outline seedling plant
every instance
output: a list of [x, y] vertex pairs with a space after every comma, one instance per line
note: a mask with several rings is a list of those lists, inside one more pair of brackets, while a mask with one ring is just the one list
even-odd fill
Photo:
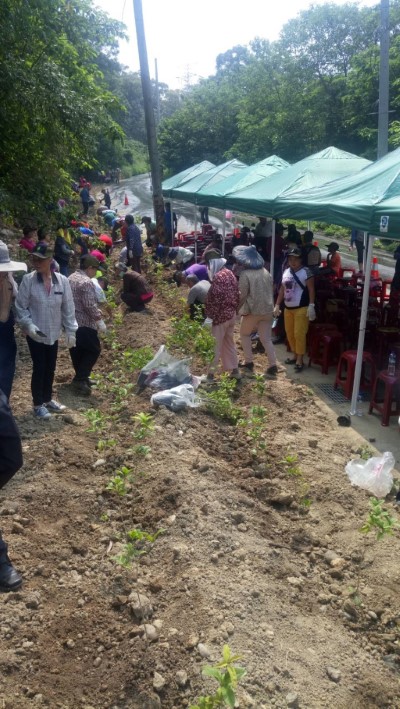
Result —
[[131, 483], [133, 475], [133, 470], [125, 466], [121, 466], [107, 484], [106, 489], [116, 494], [120, 497], [124, 497], [127, 493]]
[[132, 419], [137, 425], [133, 435], [134, 435], [134, 438], [141, 440], [148, 436], [154, 429], [154, 423], [151, 415], [141, 412], [132, 417]]
[[228, 645], [224, 645], [223, 650], [222, 660], [211, 666], [205, 666], [202, 671], [203, 676], [211, 677], [217, 681], [218, 686], [214, 694], [200, 697], [195, 705], [191, 705], [190, 709], [217, 709], [225, 707], [232, 709], [237, 706], [236, 699], [236, 693], [239, 681], [243, 678], [246, 673], [245, 669], [236, 665], [236, 662], [241, 659], [239, 655], [233, 655]]
[[236, 380], [230, 377], [228, 373], [223, 373], [216, 387], [213, 391], [204, 393], [204, 398], [206, 402], [206, 409], [217, 418], [228, 421], [233, 424], [237, 424], [241, 416], [241, 409], [233, 404], [232, 400], [232, 396], [237, 385]]
[[362, 533], [367, 534], [371, 532], [375, 533], [377, 542], [385, 537], [393, 535], [394, 531], [400, 527], [395, 517], [391, 516], [383, 507], [385, 501], [373, 497], [369, 499], [370, 510], [367, 519], [361, 528]]
[[87, 432], [100, 432], [104, 431], [107, 426], [108, 420], [110, 418], [103, 414], [100, 410], [96, 409], [88, 409], [84, 414], [91, 426], [87, 430]]
[[299, 503], [305, 510], [311, 506], [312, 500], [309, 494], [309, 485], [304, 479], [303, 472], [298, 464], [298, 455], [295, 453], [289, 453], [279, 462], [285, 466], [285, 470], [288, 474], [296, 479], [296, 485], [299, 501]]

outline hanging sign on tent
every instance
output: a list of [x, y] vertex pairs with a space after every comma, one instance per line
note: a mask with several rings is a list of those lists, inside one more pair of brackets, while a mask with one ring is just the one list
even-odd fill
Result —
[[381, 216], [380, 221], [380, 233], [386, 233], [388, 232], [389, 220], [389, 216]]

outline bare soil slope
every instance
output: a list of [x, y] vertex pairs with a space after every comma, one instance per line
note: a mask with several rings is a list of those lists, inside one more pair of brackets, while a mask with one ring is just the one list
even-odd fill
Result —
[[[283, 371], [260, 398], [250, 377], [242, 380], [235, 398], [245, 418], [251, 405], [266, 406], [265, 449], [254, 454], [254, 443], [247, 427], [236, 427], [214, 418], [202, 408], [177, 415], [165, 409], [151, 410], [149, 392], [122, 394], [120, 388], [136, 381], [137, 375], [121, 368], [121, 354], [126, 346], [159, 348], [170, 330], [166, 300], [157, 295], [146, 314], [124, 314], [115, 336], [105, 341], [97, 372], [112, 374], [87, 400], [75, 397], [68, 386], [72, 373], [67, 349], [61, 350], [57, 370], [57, 397], [69, 406], [68, 414], [43, 423], [32, 420], [29, 385], [30, 361], [25, 342], [20, 338], [20, 363], [12, 401], [23, 439], [25, 466], [1, 494], [0, 518], [14, 563], [25, 575], [20, 592], [0, 595], [0, 707], [15, 709], [41, 705], [56, 709], [142, 709], [187, 707], [214, 683], [201, 677], [201, 666], [218, 658], [224, 643], [242, 655], [247, 672], [239, 693], [240, 707], [286, 707], [331, 708], [400, 707], [398, 607], [399, 567], [399, 540], [397, 535], [379, 542], [358, 532], [368, 513], [368, 494], [350, 486], [343, 469], [364, 442], [350, 430], [338, 429], [333, 415], [304, 385], [290, 382]], [[123, 550], [124, 534], [135, 527], [152, 533], [161, 528], [165, 531], [129, 569], [119, 566], [113, 558]], [[121, 498], [105, 488], [121, 465], [134, 471], [127, 495]], [[132, 414], [152, 411], [154, 428], [143, 440], [134, 439]], [[93, 426], [85, 414], [91, 408], [100, 412]], [[257, 355], [257, 370], [264, 371], [263, 355]], [[199, 362], [194, 362], [194, 374], [205, 372]], [[98, 441], [116, 440], [108, 447]], [[137, 444], [152, 449], [138, 451]]]

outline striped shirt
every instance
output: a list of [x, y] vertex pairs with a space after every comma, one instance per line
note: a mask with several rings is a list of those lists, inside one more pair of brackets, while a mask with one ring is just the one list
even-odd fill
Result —
[[79, 327], [88, 327], [96, 330], [98, 321], [102, 319], [102, 314], [97, 305], [96, 289], [89, 276], [83, 270], [78, 270], [69, 276], [69, 282], [71, 287], [75, 308], [76, 319]]
[[75, 318], [75, 309], [71, 289], [67, 278], [59, 273], [52, 272], [50, 292], [46, 290], [42, 276], [35, 271], [23, 276], [15, 303], [15, 308], [18, 322], [22, 330], [27, 331], [29, 325], [33, 324], [46, 335], [45, 344], [52, 345], [57, 341], [63, 328], [67, 335], [74, 335], [78, 325]]

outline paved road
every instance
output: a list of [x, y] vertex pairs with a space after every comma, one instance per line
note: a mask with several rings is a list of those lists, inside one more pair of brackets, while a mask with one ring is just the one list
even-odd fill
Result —
[[[110, 185], [109, 189], [112, 200], [112, 207], [117, 209], [119, 214], [126, 215], [127, 213], [154, 216], [153, 208], [150, 176], [148, 173], [122, 180], [119, 185]], [[199, 227], [199, 213], [195, 206], [185, 202], [173, 201], [172, 206], [178, 217], [178, 231], [189, 231], [193, 229], [196, 215], [197, 219], [197, 227]], [[374, 254], [378, 256], [378, 267], [382, 278], [392, 278], [394, 273], [393, 258], [377, 250]], [[340, 246], [340, 252], [343, 266], [357, 267], [356, 252], [348, 249], [349, 244], [339, 240]], [[213, 210], [210, 214], [210, 220], [214, 227], [222, 231], [222, 211]], [[334, 240], [334, 237], [327, 237], [317, 233], [314, 237], [318, 240], [323, 257], [327, 253], [323, 246]], [[232, 228], [232, 223], [227, 221], [227, 228]], [[126, 195], [128, 199], [128, 207], [124, 203]]]

